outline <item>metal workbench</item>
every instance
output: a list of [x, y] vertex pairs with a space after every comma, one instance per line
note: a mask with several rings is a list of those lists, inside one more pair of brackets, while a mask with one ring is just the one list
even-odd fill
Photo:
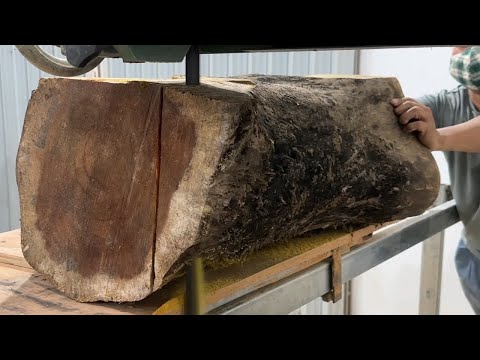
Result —
[[[419, 216], [406, 219], [380, 230], [372, 235], [371, 241], [357, 248], [342, 256], [342, 282], [347, 283], [356, 277], [417, 244], [423, 242], [419, 314], [439, 314], [439, 298], [441, 283], [444, 231], [449, 227], [460, 221], [455, 202], [452, 198], [449, 187], [442, 184], [438, 198], [434, 206]], [[327, 294], [331, 288], [331, 260], [325, 260], [317, 265], [277, 283], [241, 296], [223, 304], [217, 304], [210, 310], [209, 314], [226, 314], [230, 315], [251, 314], [288, 314], [306, 304]]]

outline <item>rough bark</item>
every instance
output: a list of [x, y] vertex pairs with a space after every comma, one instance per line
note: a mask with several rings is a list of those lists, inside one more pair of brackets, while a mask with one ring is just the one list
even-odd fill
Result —
[[402, 96], [401, 88], [395, 78], [363, 78], [250, 76], [230, 79], [204, 79], [202, 86], [186, 87], [177, 81], [163, 82], [62, 79], [42, 79], [29, 104], [17, 159], [17, 179], [21, 201], [22, 249], [29, 264], [52, 281], [62, 291], [78, 301], [133, 301], [142, 299], [172, 279], [192, 255], [200, 254], [210, 260], [241, 257], [268, 243], [290, 239], [312, 230], [332, 228], [350, 228], [394, 220], [420, 214], [433, 203], [439, 188], [439, 173], [432, 155], [414, 137], [403, 133], [389, 103], [392, 98]]

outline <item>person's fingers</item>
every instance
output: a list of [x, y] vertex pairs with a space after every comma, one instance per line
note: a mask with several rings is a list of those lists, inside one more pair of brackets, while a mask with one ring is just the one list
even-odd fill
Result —
[[399, 117], [399, 122], [401, 125], [405, 125], [409, 123], [412, 120], [424, 120], [423, 113], [424, 115], [424, 110], [422, 107], [418, 106], [414, 106], [410, 108]]
[[403, 97], [405, 98], [395, 98], [391, 100], [391, 104], [396, 107], [407, 101], [415, 101], [414, 99], [407, 97]]
[[396, 115], [400, 115], [407, 111], [409, 109], [415, 106], [418, 106], [423, 107], [422, 105], [415, 101], [408, 100], [395, 107], [394, 111]]
[[416, 131], [418, 131], [423, 134], [427, 129], [427, 125], [425, 122], [421, 121], [415, 121], [406, 125], [403, 129], [404, 132], [410, 133]]

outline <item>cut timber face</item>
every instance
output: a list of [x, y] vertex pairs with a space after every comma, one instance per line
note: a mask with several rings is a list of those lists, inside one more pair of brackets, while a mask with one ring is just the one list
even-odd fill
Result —
[[392, 98], [403, 96], [398, 82], [392, 78], [314, 78], [254, 76], [234, 79], [202, 79], [202, 86], [186, 87], [179, 81], [160, 82], [75, 79], [43, 79], [30, 100], [17, 159], [17, 179], [21, 201], [22, 248], [25, 258], [32, 267], [50, 279], [62, 292], [79, 301], [134, 301], [142, 299], [177, 276], [191, 256], [201, 254], [210, 262], [233, 261], [270, 243], [292, 238], [315, 229], [366, 226], [420, 214], [435, 201], [439, 187], [439, 173], [431, 153], [413, 137], [402, 132], [389, 103]]
[[101, 300], [114, 299], [118, 292], [131, 299], [140, 299], [151, 293], [152, 247], [155, 241], [156, 215], [156, 199], [158, 195], [159, 135], [162, 87], [152, 83], [113, 84], [105, 82], [91, 82], [60, 79], [50, 81], [42, 80], [28, 107], [23, 133], [23, 138], [18, 155], [17, 178], [19, 182], [22, 212], [23, 250], [27, 261], [39, 272], [50, 277], [60, 290], [81, 301], [97, 300], [88, 295], [102, 289]]

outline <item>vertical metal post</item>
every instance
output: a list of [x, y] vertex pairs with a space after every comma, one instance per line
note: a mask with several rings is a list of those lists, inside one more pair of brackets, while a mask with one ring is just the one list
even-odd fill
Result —
[[191, 45], [191, 46], [186, 56], [186, 85], [200, 85], [200, 56], [199, 49], [198, 45]]
[[346, 315], [352, 315], [352, 297], [353, 281], [351, 280], [347, 281], [344, 285], [344, 289], [343, 294], [344, 294], [343, 301], [344, 305], [343, 310], [343, 314]]
[[186, 279], [184, 313], [186, 315], [200, 315], [204, 313], [204, 309], [203, 288], [204, 280], [203, 267], [201, 258], [197, 257], [193, 259], [191, 264], [187, 266], [186, 275]]
[[420, 290], [419, 313], [421, 315], [438, 315], [440, 311], [441, 276], [442, 276], [443, 249], [444, 243], [444, 231], [443, 231], [424, 241], [422, 247], [422, 256], [421, 273]]
[[[440, 304], [441, 284], [442, 270], [444, 239], [444, 231], [443, 231], [435, 235], [424, 241], [422, 245], [421, 275], [420, 284], [419, 315], [438, 315], [440, 311]], [[437, 197], [436, 206], [448, 200], [448, 195], [446, 190], [442, 187], [438, 199]]]

